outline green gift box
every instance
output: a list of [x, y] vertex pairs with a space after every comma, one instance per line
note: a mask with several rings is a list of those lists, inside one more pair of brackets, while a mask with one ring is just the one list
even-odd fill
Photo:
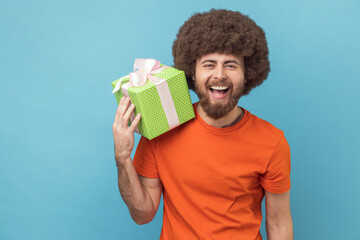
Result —
[[[184, 72], [180, 70], [160, 64], [160, 62], [152, 59], [135, 59], [134, 69], [140, 69], [129, 75], [116, 80], [111, 83], [114, 90], [115, 97], [118, 104], [124, 94], [130, 97], [131, 101], [135, 106], [134, 115], [141, 114], [141, 119], [137, 127], [137, 132], [150, 140], [195, 117]], [[141, 79], [140, 84], [138, 79]]]

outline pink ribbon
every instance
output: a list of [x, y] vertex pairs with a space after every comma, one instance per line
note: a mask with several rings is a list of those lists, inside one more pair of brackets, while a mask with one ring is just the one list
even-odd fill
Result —
[[147, 81], [147, 79], [156, 84], [161, 82], [166, 80], [153, 76], [153, 74], [155, 74], [159, 73], [165, 69], [169, 67], [168, 66], [164, 66], [160, 67], [160, 62], [154, 59], [135, 59], [133, 72], [129, 74], [129, 82], [130, 86], [133, 86], [137, 87], [145, 85]]
[[[135, 59], [133, 70], [129, 75], [122, 78], [118, 81], [113, 91], [113, 93], [121, 89], [122, 93], [126, 96], [129, 97], [128, 91], [129, 87], [138, 87], [142, 86], [146, 84], [147, 80], [151, 81], [156, 86], [163, 108], [169, 124], [169, 129], [172, 129], [180, 124], [174, 104], [168, 85], [165, 79], [161, 79], [152, 75], [159, 73], [170, 66], [160, 66], [160, 62], [154, 59]], [[125, 84], [121, 86], [121, 84], [122, 79], [126, 78], [129, 77], [129, 82]], [[136, 117], [133, 113], [131, 116], [131, 122]]]

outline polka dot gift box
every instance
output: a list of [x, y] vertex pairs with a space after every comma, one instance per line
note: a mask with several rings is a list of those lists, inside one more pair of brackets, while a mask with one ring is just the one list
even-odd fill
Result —
[[137, 132], [150, 140], [195, 117], [184, 72], [162, 64], [158, 61], [153, 59], [135, 59], [134, 67], [134, 71], [128, 75], [117, 80], [111, 83], [116, 100], [118, 104], [120, 100], [124, 95], [130, 97], [131, 101], [135, 106], [135, 111], [131, 118], [132, 120], [139, 112], [142, 116], [138, 126]]

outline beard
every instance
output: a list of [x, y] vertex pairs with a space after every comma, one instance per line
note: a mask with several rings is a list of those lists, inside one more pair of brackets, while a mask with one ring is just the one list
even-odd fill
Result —
[[207, 115], [209, 117], [215, 120], [219, 119], [225, 116], [236, 107], [239, 100], [242, 95], [244, 88], [244, 84], [243, 84], [236, 89], [233, 88], [233, 84], [231, 82], [227, 85], [223, 85], [223, 81], [213, 82], [212, 81], [212, 85], [216, 85], [218, 86], [220, 85], [229, 87], [229, 94], [227, 102], [225, 104], [221, 103], [211, 103], [210, 98], [206, 91], [208, 89], [210, 89], [208, 82], [205, 87], [206, 87], [205, 93], [200, 90], [200, 86], [198, 85], [196, 79], [195, 82], [195, 91], [199, 98], [199, 103], [202, 108]]

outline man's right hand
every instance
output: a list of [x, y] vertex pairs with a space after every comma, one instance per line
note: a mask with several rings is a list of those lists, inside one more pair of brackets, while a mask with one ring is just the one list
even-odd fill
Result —
[[156, 179], [139, 176], [131, 160], [130, 155], [134, 146], [134, 132], [140, 120], [140, 114], [138, 114], [132, 122], [130, 126], [128, 125], [131, 114], [134, 110], [135, 106], [130, 103], [130, 98], [123, 97], [120, 101], [115, 117], [115, 120], [113, 126], [113, 131], [116, 163], [118, 168], [118, 184], [120, 193], [125, 203], [128, 207], [131, 215], [134, 221], [139, 224], [144, 224], [150, 222], [156, 214], [160, 202], [163, 186], [159, 178]]
[[115, 153], [115, 157], [117, 165], [118, 166], [125, 163], [129, 158], [130, 160], [130, 155], [134, 146], [134, 132], [141, 118], [139, 113], [132, 122], [130, 126], [128, 125], [130, 117], [134, 110], [135, 106], [134, 104], [130, 104], [130, 99], [127, 97], [123, 97], [120, 101], [115, 117], [113, 128], [113, 132]]

